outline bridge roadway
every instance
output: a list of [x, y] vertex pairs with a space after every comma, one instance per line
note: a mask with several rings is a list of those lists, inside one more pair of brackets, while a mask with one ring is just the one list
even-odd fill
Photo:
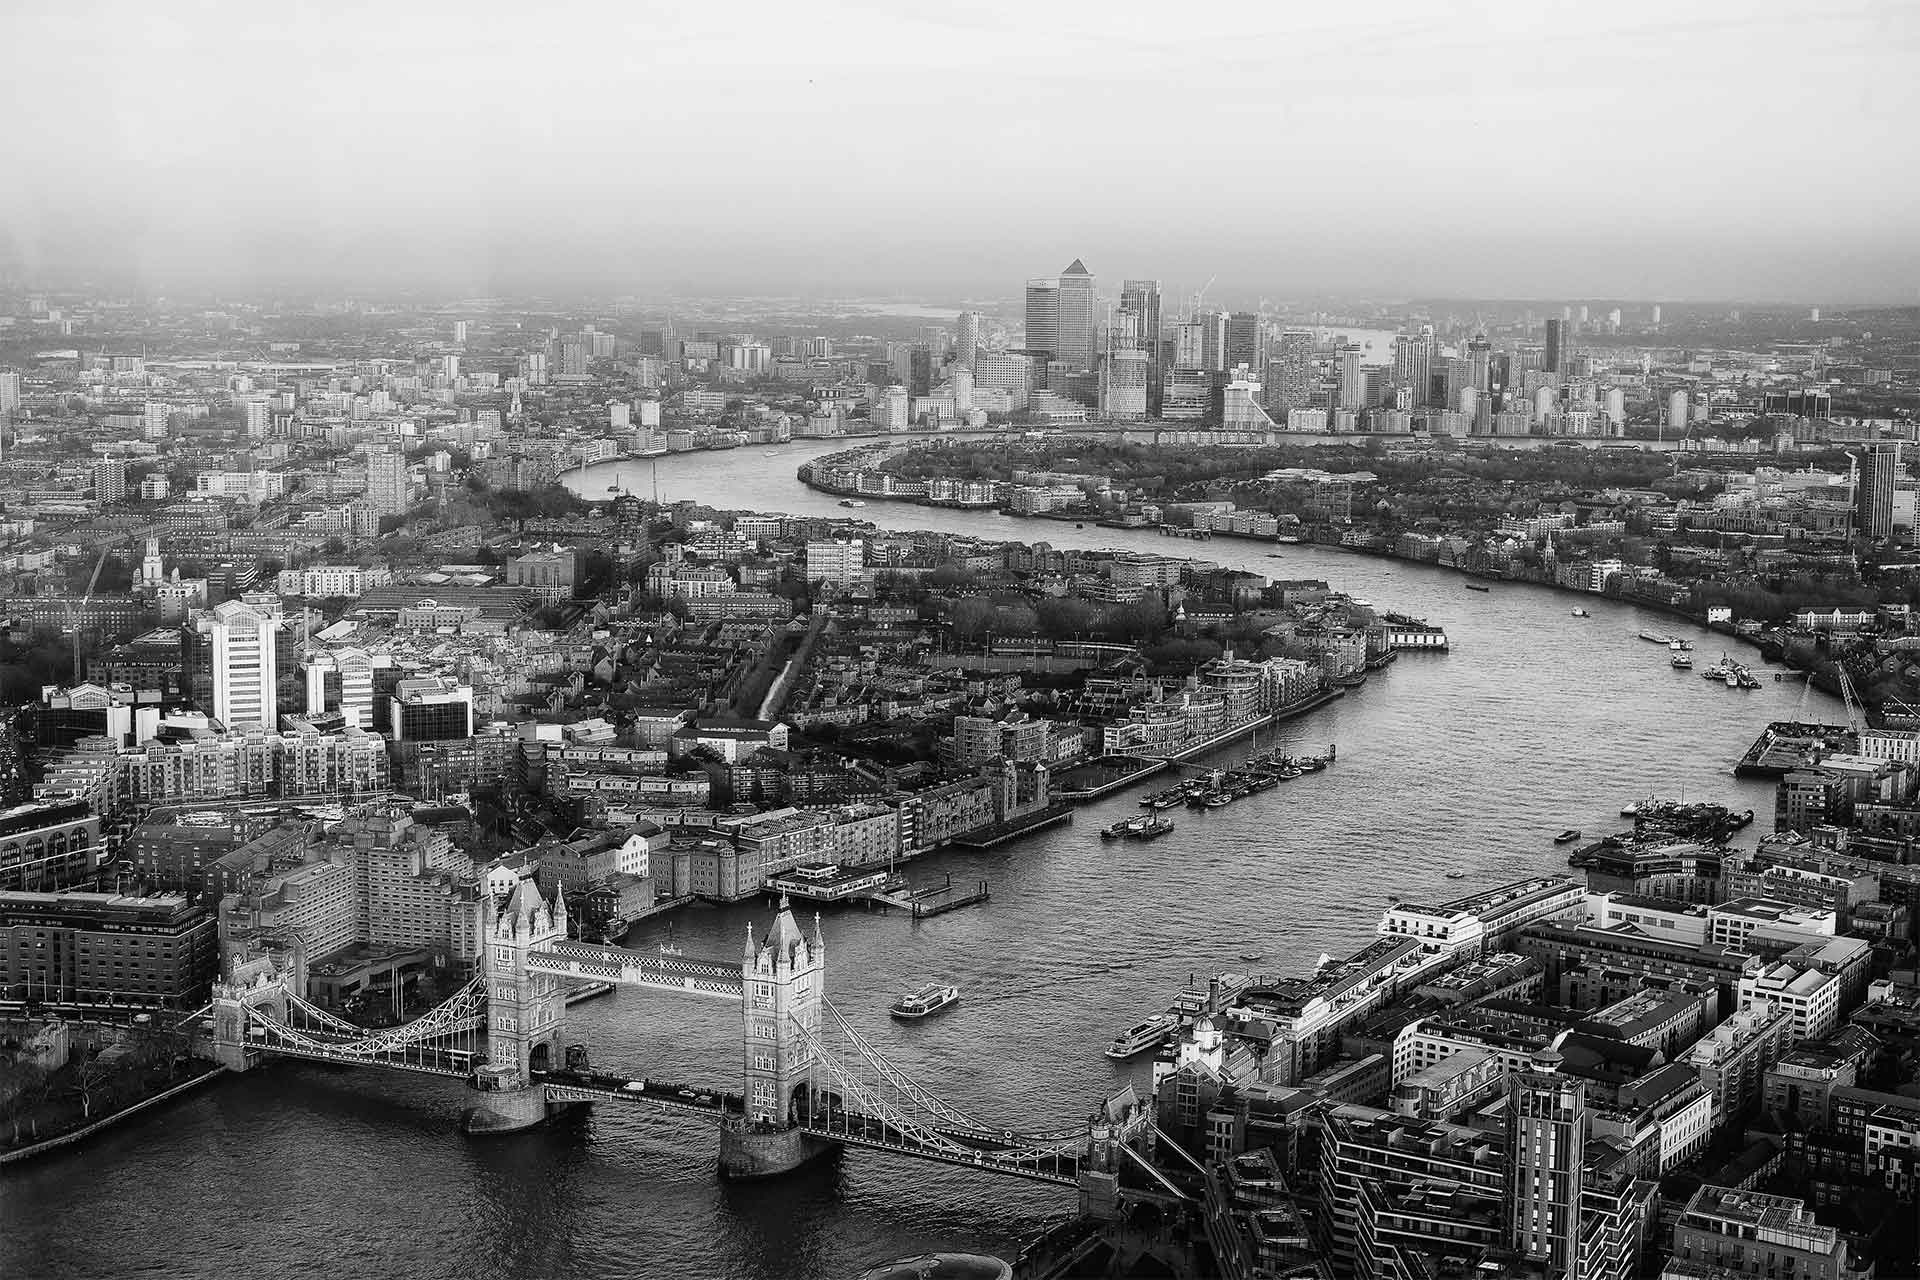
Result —
[[422, 1045], [412, 1045], [389, 1056], [340, 1052], [334, 1053], [278, 1043], [262, 1038], [249, 1038], [249, 1048], [278, 1056], [342, 1065], [369, 1066], [465, 1080], [472, 1074], [475, 1056], [469, 1052]]
[[551, 1070], [532, 1072], [533, 1083], [544, 1085], [549, 1101], [612, 1101], [650, 1104], [659, 1108], [697, 1115], [717, 1116], [729, 1111], [738, 1114], [744, 1111], [744, 1098], [740, 1094], [703, 1089], [674, 1082], [634, 1079], [611, 1073]]
[[[945, 1150], [903, 1133], [884, 1119], [830, 1105], [816, 1118], [805, 1116], [798, 1127], [808, 1135], [831, 1141], [1061, 1185], [1076, 1185], [1081, 1153], [1071, 1150], [1048, 1153], [1023, 1164], [1005, 1157], [1009, 1151], [1027, 1149], [1022, 1135], [998, 1136], [945, 1126], [933, 1131], [949, 1142], [968, 1151], [964, 1154]], [[554, 1070], [534, 1073], [534, 1081], [544, 1086], [550, 1102], [620, 1102], [702, 1116], [741, 1115], [746, 1101], [741, 1094], [606, 1073]]]
[[740, 962], [724, 962], [667, 954], [633, 951], [622, 948], [570, 941], [553, 943], [545, 950], [527, 954], [529, 970], [566, 977], [610, 981], [625, 985], [682, 991], [732, 1000], [742, 999], [743, 978]]

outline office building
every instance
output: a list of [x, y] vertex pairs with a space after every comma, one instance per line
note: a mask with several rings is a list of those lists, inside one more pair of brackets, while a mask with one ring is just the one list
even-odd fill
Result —
[[1568, 321], [1564, 319], [1548, 319], [1546, 323], [1546, 341], [1544, 361], [1544, 368], [1548, 373], [1563, 374], [1569, 371], [1570, 353], [1568, 341]]
[[397, 683], [390, 701], [390, 724], [393, 741], [446, 741], [471, 737], [473, 728], [472, 689], [448, 677], [425, 677], [401, 680]]
[[1140, 420], [1147, 417], [1149, 410], [1150, 361], [1147, 352], [1140, 350], [1115, 350], [1102, 358], [1099, 407], [1105, 417], [1118, 420]]
[[1058, 279], [1055, 345], [1049, 349], [1054, 359], [1064, 362], [1072, 372], [1090, 372], [1095, 366], [1096, 295], [1094, 278], [1079, 259], [1075, 259]]
[[105, 893], [0, 892], [0, 998], [17, 1001], [37, 1000], [52, 1004], [145, 1005], [191, 1012], [207, 1002], [219, 963], [213, 915], [181, 895], [127, 896]]
[[1226, 346], [1224, 368], [1230, 371], [1244, 366], [1251, 371], [1252, 380], [1259, 381], [1263, 377], [1266, 346], [1264, 321], [1257, 314], [1246, 312], [1228, 313], [1226, 325]]
[[0, 416], [6, 415], [18, 408], [21, 402], [21, 374], [13, 371], [0, 371]]
[[1026, 351], [1041, 354], [1042, 363], [1056, 354], [1059, 342], [1060, 287], [1058, 279], [1034, 278], [1027, 281], [1025, 297], [1025, 329], [1023, 347]]
[[0, 811], [0, 890], [50, 891], [81, 883], [93, 874], [100, 842], [100, 820], [87, 803], [78, 799], [25, 804]]
[[252, 725], [272, 730], [277, 724], [276, 675], [276, 651], [278, 619], [241, 601], [227, 600], [215, 608], [205, 623], [211, 635], [212, 716], [228, 728]]
[[1860, 533], [1869, 538], [1879, 539], [1889, 537], [1893, 530], [1893, 499], [1896, 477], [1901, 470], [1900, 446], [1898, 442], [1867, 444], [1856, 463], [1855, 500], [1855, 524]]
[[1708, 1184], [1697, 1189], [1673, 1227], [1673, 1255], [1664, 1274], [1681, 1276], [1764, 1275], [1773, 1280], [1862, 1280], [1873, 1273], [1872, 1260], [1858, 1241], [1831, 1227], [1820, 1226], [1803, 1200]]

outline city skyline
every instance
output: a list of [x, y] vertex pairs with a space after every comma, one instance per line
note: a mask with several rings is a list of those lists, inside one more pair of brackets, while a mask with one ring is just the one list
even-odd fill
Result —
[[[30, 272], [119, 275], [147, 287], [385, 284], [466, 292], [583, 289], [942, 293], [994, 285], [1009, 257], [1044, 268], [1079, 256], [1100, 272], [1199, 281], [1216, 272], [1263, 294], [1723, 297], [1912, 302], [1920, 257], [1902, 232], [1920, 180], [1889, 164], [1873, 122], [1911, 117], [1915, 18], [1885, 5], [1823, 13], [1816, 24], [1782, 5], [1711, 5], [1670, 17], [1649, 5], [1618, 6], [1580, 26], [1504, 6], [1448, 17], [1392, 2], [1333, 19], [1249, 8], [1174, 27], [1077, 3], [1032, 13], [759, 15], [743, 23], [681, 11], [579, 6], [551, 25], [462, 9], [389, 14], [338, 6], [264, 29], [217, 5], [188, 21], [107, 1], [0, 23], [15, 47], [41, 49], [7, 85], [11, 118], [38, 121], [0, 144], [8, 194], [0, 197], [0, 255]], [[842, 134], [858, 159], [853, 183], [830, 162]], [[1769, 67], [1793, 66], [1794, 93], [1767, 92]], [[91, 92], [66, 92], [77, 68]]]

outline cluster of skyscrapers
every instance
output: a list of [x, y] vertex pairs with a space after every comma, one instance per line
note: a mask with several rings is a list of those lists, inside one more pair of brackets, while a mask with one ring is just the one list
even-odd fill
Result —
[[985, 323], [977, 311], [960, 315], [952, 365], [968, 372], [976, 401], [1003, 397], [1038, 422], [1090, 413], [1109, 420], [1205, 421], [1231, 429], [1369, 430], [1399, 433], [1417, 428], [1412, 416], [1443, 415], [1427, 429], [1454, 435], [1617, 434], [1624, 421], [1624, 400], [1589, 376], [1572, 348], [1579, 324], [1570, 307], [1546, 324], [1545, 340], [1499, 351], [1483, 335], [1456, 349], [1442, 347], [1431, 328], [1398, 336], [1390, 353], [1319, 341], [1311, 330], [1287, 326], [1257, 312], [1204, 309], [1197, 295], [1179, 318], [1165, 315], [1159, 280], [1124, 279], [1116, 300], [1101, 297], [1094, 275], [1077, 258], [1059, 276], [1029, 279], [1024, 293], [1024, 335], [1019, 345], [1001, 351], [988, 349]]

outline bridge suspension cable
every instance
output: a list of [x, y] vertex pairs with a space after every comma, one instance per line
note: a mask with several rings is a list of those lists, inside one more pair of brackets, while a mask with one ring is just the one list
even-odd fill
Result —
[[[933, 1095], [894, 1064], [844, 1017], [824, 995], [820, 1002], [837, 1028], [853, 1046], [860, 1057], [876, 1072], [877, 1076], [898, 1089], [929, 1114], [958, 1129], [988, 1137], [997, 1137], [1009, 1132], [1007, 1128], [957, 1108]], [[1077, 1144], [1084, 1141], [1085, 1133], [1082, 1127], [1033, 1132], [1017, 1132], [1015, 1136], [1033, 1144]]]

